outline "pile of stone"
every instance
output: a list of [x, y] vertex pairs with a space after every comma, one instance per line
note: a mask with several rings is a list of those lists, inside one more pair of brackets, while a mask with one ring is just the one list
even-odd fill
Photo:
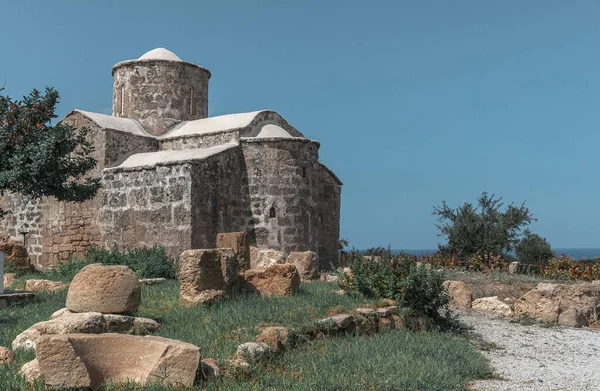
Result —
[[526, 318], [543, 323], [573, 327], [582, 327], [591, 325], [599, 320], [600, 312], [600, 284], [586, 283], [569, 285], [561, 284], [540, 283], [533, 289], [521, 296], [515, 303], [513, 308], [507, 303], [501, 300], [496, 296], [481, 298], [474, 300], [470, 288], [462, 281], [445, 281], [444, 285], [448, 291], [451, 305], [455, 307], [469, 309], [491, 313], [502, 316], [509, 317], [514, 316], [520, 318]]
[[588, 326], [597, 321], [600, 314], [600, 285], [589, 283], [568, 285], [560, 284], [539, 283], [534, 289], [528, 292], [516, 301], [514, 309], [515, 315], [519, 317], [527, 317], [545, 323], [576, 327]]
[[[155, 336], [129, 335], [134, 334], [147, 334], [160, 328], [159, 324], [151, 319], [130, 316], [129, 313], [137, 309], [141, 301], [141, 283], [130, 269], [124, 266], [109, 266], [95, 264], [84, 267], [75, 277], [69, 288], [66, 307], [52, 314], [49, 321], [37, 323], [17, 337], [13, 343], [13, 349], [35, 349], [36, 359], [23, 365], [20, 372], [31, 383], [42, 377], [49, 388], [98, 388], [104, 385], [131, 381], [141, 384], [157, 383], [182, 387], [193, 387], [200, 364], [203, 377], [208, 379], [220, 376], [217, 361], [209, 358], [200, 361], [200, 348], [189, 343]], [[0, 348], [0, 362], [10, 362], [14, 356], [8, 349]]]
[[234, 232], [232, 233], [220, 233], [217, 237], [217, 248], [211, 249], [188, 250], [183, 252], [180, 257], [178, 274], [180, 283], [180, 300], [183, 305], [204, 304], [209, 304], [215, 301], [227, 298], [243, 292], [251, 292], [266, 296], [287, 296], [297, 293], [302, 280], [313, 280], [319, 278], [316, 253], [310, 251], [302, 252], [291, 252], [287, 258], [282, 252], [271, 249], [261, 249], [249, 246], [246, 232]]
[[166, 384], [192, 386], [200, 360], [200, 351], [198, 347], [184, 342], [152, 336], [128, 335], [132, 333], [143, 335], [159, 329], [160, 325], [155, 320], [128, 315], [139, 307], [141, 300], [141, 286], [135, 274], [126, 266], [107, 266], [99, 264], [85, 266], [74, 278], [67, 294], [66, 307], [54, 313], [48, 321], [37, 323], [19, 335], [12, 343], [13, 349], [23, 349], [36, 350], [36, 359], [22, 366], [21, 372], [30, 382], [42, 376], [50, 388], [63, 387], [99, 387], [105, 384], [130, 380], [144, 384], [155, 382]]
[[85, 267], [75, 276], [69, 287], [67, 295], [66, 307], [51, 315], [50, 320], [37, 323], [17, 336], [12, 345], [12, 349], [36, 349], [38, 339], [43, 335], [56, 334], [87, 333], [91, 334], [110, 333], [126, 333], [147, 334], [160, 328], [159, 324], [151, 319], [129, 316], [128, 313], [137, 309], [141, 301], [141, 287], [135, 273], [125, 266], [107, 266], [100, 264], [93, 264]]

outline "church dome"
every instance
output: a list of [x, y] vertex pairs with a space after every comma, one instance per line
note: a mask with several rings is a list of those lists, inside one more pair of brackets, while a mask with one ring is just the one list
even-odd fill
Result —
[[265, 124], [260, 130], [256, 136], [258, 138], [287, 138], [292, 137], [289, 132], [277, 125], [273, 124]]
[[163, 60], [178, 61], [182, 61], [176, 54], [164, 48], [157, 48], [147, 52], [141, 56], [138, 60]]

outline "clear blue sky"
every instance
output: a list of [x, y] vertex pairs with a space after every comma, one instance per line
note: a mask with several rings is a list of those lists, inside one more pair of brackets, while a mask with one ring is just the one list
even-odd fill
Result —
[[321, 141], [320, 158], [343, 180], [341, 236], [358, 248], [391, 244], [393, 248], [433, 248], [439, 240], [431, 211], [445, 199], [451, 206], [474, 200], [483, 190], [503, 196], [505, 200], [525, 203], [539, 220], [530, 227], [549, 240], [554, 247], [600, 247], [600, 109], [600, 3], [596, 1], [317, 1], [26, 1], [2, 1], [0, 7], [3, 35], [0, 59], [0, 83], [6, 80], [6, 93], [19, 98], [32, 89], [52, 85], [61, 93], [60, 117], [75, 108], [110, 114], [112, 90], [111, 66], [122, 60], [132, 59], [155, 47], [166, 47], [185, 60], [210, 68], [209, 115], [274, 109], [308, 137]]

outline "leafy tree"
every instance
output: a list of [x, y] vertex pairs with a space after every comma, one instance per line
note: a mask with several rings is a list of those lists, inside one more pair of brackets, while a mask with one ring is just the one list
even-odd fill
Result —
[[484, 191], [477, 201], [477, 206], [467, 202], [455, 209], [450, 208], [444, 200], [441, 207], [434, 207], [433, 215], [437, 215], [440, 224], [436, 224], [441, 236], [447, 236], [447, 243], [438, 245], [440, 251], [445, 255], [454, 254], [463, 260], [477, 253], [482, 257], [488, 254], [500, 254], [504, 251], [511, 251], [517, 243], [522, 233], [522, 229], [535, 220], [523, 203], [519, 208], [512, 203], [505, 208], [504, 212], [500, 211], [503, 206], [502, 197], [496, 199], [494, 193], [490, 196]]
[[519, 261], [524, 264], [546, 264], [549, 259], [553, 257], [553, 253], [551, 249], [551, 245], [543, 238], [538, 235], [526, 230], [523, 237], [516, 246], [516, 254]]
[[[86, 138], [88, 128], [77, 129], [65, 123], [51, 124], [52, 119], [56, 118], [55, 109], [59, 99], [59, 93], [52, 88], [46, 88], [44, 95], [35, 89], [20, 101], [14, 101], [9, 97], [0, 94], [0, 194], [9, 191], [36, 199], [45, 196], [54, 196], [58, 201], [79, 202], [92, 198], [100, 187], [100, 179], [86, 176], [86, 173], [96, 166], [96, 161], [92, 156], [93, 146]], [[6, 211], [0, 210], [0, 215], [4, 215]]]

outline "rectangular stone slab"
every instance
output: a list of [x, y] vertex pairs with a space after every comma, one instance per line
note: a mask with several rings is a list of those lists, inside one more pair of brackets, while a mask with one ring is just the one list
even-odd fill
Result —
[[189, 387], [193, 385], [200, 359], [200, 349], [194, 345], [180, 341], [154, 336], [138, 336], [108, 333], [109, 334], [67, 334], [43, 335], [38, 340], [36, 354], [41, 376], [45, 379], [46, 384], [52, 387], [99, 387], [105, 384], [132, 381], [142, 384], [159, 383]]

